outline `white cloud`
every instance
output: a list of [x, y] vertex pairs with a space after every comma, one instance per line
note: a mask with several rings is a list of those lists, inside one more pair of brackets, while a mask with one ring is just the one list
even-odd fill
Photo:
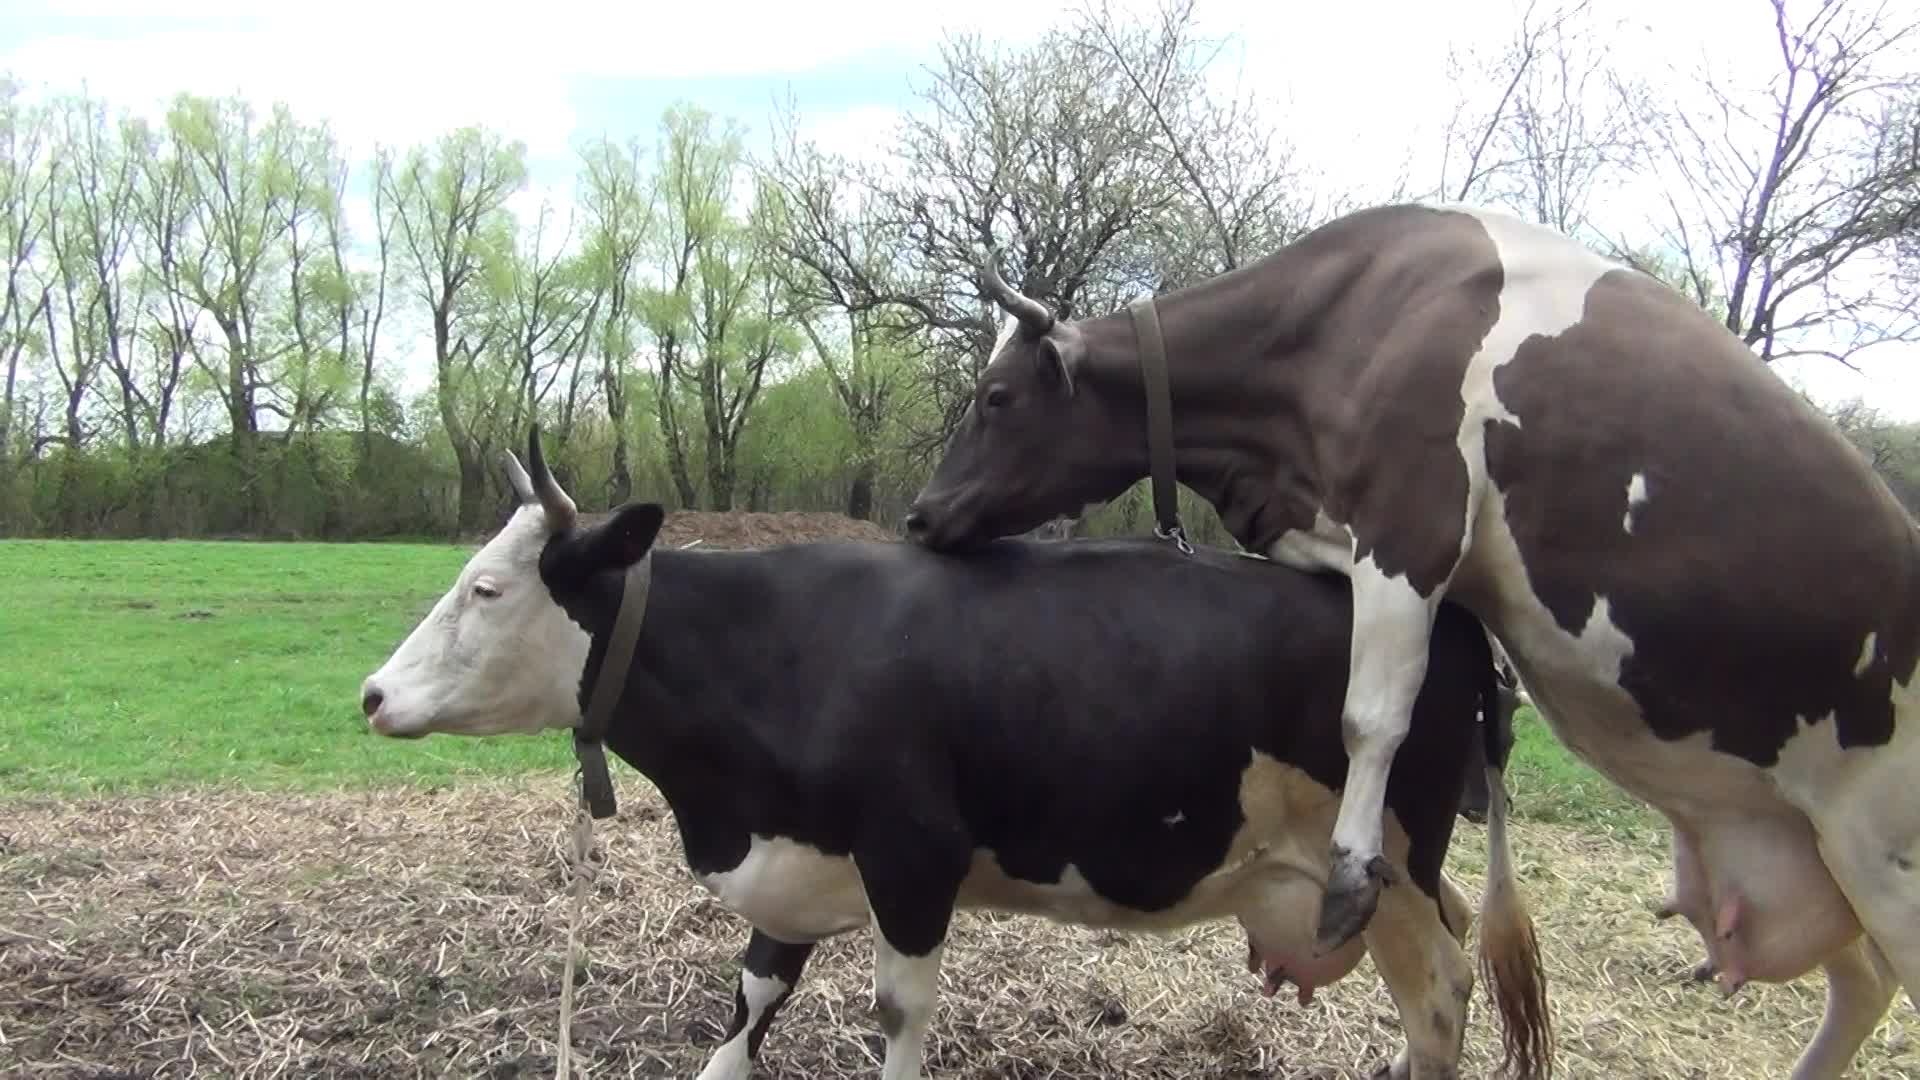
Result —
[[29, 86], [44, 85], [58, 91], [86, 89], [104, 99], [156, 118], [174, 94], [241, 95], [264, 110], [282, 101], [304, 119], [326, 118], [349, 154], [365, 157], [377, 143], [410, 144], [430, 140], [460, 125], [483, 124], [526, 143], [532, 157], [565, 154], [575, 119], [565, 70], [514, 56], [504, 40], [447, 46], [401, 35], [368, 35], [351, 24], [316, 22], [304, 26], [191, 28], [128, 36], [66, 34], [28, 40], [0, 60]]

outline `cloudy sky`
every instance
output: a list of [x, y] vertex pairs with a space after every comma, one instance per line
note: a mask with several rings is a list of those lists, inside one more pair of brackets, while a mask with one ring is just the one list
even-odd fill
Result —
[[[284, 100], [304, 119], [326, 118], [355, 157], [380, 144], [414, 144], [466, 123], [481, 123], [526, 143], [535, 184], [518, 202], [523, 212], [571, 188], [575, 145], [596, 135], [652, 137], [663, 108], [681, 98], [745, 122], [762, 138], [773, 100], [792, 93], [813, 136], [829, 148], [858, 155], [881, 144], [945, 31], [974, 31], [1010, 42], [1030, 38], [1083, 0], [974, 0], [896, 5], [886, 0], [709, 0], [605, 6], [559, 0], [511, 6], [503, 16], [478, 15], [476, 5], [353, 0], [295, 4], [175, 1], [163, 17], [139, 2], [61, 3], [9, 0], [0, 21], [0, 66], [32, 85], [86, 89], [115, 103], [157, 114], [176, 91], [244, 95], [264, 104]], [[1448, 46], [1492, 48], [1514, 31], [1516, 0], [1443, 5], [1405, 0], [1347, 0], [1334, 4], [1279, 0], [1199, 0], [1203, 34], [1236, 36], [1221, 73], [1265, 95], [1285, 135], [1329, 182], [1365, 192], [1384, 192], [1406, 168], [1427, 183], [1454, 91], [1446, 75]], [[1766, 0], [1605, 0], [1609, 54], [1663, 83], [1705, 62], [1758, 89], [1777, 60]], [[1864, 355], [1860, 375], [1827, 361], [1794, 362], [1781, 371], [1825, 400], [1861, 397], [1889, 412], [1920, 420], [1920, 350], [1891, 346]], [[1659, 211], [1644, 192], [1616, 192], [1604, 210], [1611, 230], [1652, 236], [1646, 219]]]

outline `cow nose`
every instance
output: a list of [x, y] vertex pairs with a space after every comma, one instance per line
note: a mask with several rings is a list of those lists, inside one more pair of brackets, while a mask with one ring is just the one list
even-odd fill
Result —
[[384, 700], [384, 694], [376, 688], [370, 687], [364, 690], [361, 703], [364, 714], [370, 718], [378, 711]]
[[908, 535], [917, 539], [925, 536], [929, 525], [928, 517], [924, 511], [916, 507], [909, 511], [905, 518], [905, 527]]

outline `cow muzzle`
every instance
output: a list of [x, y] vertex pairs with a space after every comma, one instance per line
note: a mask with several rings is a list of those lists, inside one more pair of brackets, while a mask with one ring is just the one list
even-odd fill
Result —
[[393, 711], [387, 708], [388, 696], [370, 677], [362, 686], [361, 707], [367, 719], [370, 730], [376, 734], [393, 738], [416, 739], [425, 736], [426, 731], [401, 729], [395, 725]]

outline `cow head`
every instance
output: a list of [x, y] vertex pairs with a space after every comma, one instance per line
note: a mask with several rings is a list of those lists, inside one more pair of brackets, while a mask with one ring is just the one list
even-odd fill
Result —
[[591, 636], [587, 627], [598, 620], [610, 626], [612, 611], [601, 611], [593, 585], [602, 573], [621, 573], [648, 552], [665, 516], [658, 504], [628, 504], [596, 527], [577, 528], [575, 506], [543, 461], [537, 426], [529, 439], [529, 472], [509, 452], [503, 462], [520, 504], [504, 527], [466, 563], [451, 588], [362, 687], [362, 708], [374, 733], [396, 737], [418, 737], [435, 732], [471, 735], [535, 732], [578, 725]]
[[[1059, 321], [1043, 304], [1008, 287], [990, 257], [983, 270], [988, 292], [1008, 315], [988, 363], [977, 382], [974, 397], [949, 440], [941, 462], [913, 504], [905, 523], [911, 538], [936, 550], [958, 549], [998, 537], [1030, 531], [1058, 517], [1078, 517], [1086, 505], [1116, 498], [1145, 470], [1143, 405], [1116, 410], [1109, 395], [1097, 392], [1101, 371], [1088, 361], [1095, 347], [1082, 324]], [[1115, 460], [1110, 447], [1141, 444], [1140, 460]]]

